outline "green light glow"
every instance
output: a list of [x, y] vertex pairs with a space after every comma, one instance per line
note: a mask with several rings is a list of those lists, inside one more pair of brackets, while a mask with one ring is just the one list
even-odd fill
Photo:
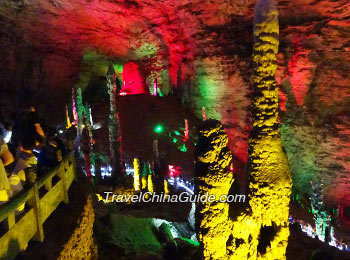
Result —
[[187, 149], [184, 143], [182, 147], [180, 150], [180, 151], [185, 152], [187, 152]]
[[160, 133], [163, 132], [164, 129], [162, 125], [157, 125], [154, 130], [156, 133]]
[[176, 143], [177, 141], [177, 139], [175, 137], [173, 140], [173, 143]]
[[179, 137], [180, 133], [181, 132], [176, 131], [174, 132], [176, 136], [177, 134]]

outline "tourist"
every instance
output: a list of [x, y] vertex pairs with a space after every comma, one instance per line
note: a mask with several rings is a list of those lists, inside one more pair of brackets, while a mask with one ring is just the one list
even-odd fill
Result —
[[42, 148], [38, 156], [37, 172], [38, 176], [39, 176], [48, 171], [59, 164], [62, 160], [62, 155], [64, 151], [62, 153], [62, 149], [65, 149], [63, 144], [60, 143], [58, 138], [54, 136], [48, 138], [48, 142], [46, 146]]
[[33, 149], [39, 144], [39, 141], [34, 139], [31, 137], [23, 137], [20, 142], [19, 151], [17, 155], [16, 156], [16, 164], [14, 169], [12, 173], [17, 174], [20, 178], [21, 180], [25, 182], [26, 180], [24, 169], [31, 167], [36, 167], [37, 163], [37, 159], [33, 153]]
[[0, 137], [0, 205], [6, 203], [11, 195], [12, 194], [9, 180], [8, 180], [6, 171], [4, 166], [8, 165], [13, 162], [14, 159], [8, 148], [6, 143], [2, 137]]
[[18, 116], [16, 117], [11, 140], [12, 144], [17, 147], [19, 143], [22, 138], [27, 138], [31, 137], [36, 140], [39, 140], [41, 144], [42, 143], [43, 143], [45, 139], [45, 135], [43, 130], [42, 130], [36, 110], [34, 106], [30, 104], [24, 107], [24, 111]]

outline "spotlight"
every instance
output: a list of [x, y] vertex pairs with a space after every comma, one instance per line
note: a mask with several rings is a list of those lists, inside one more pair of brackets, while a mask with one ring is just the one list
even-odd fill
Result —
[[162, 133], [164, 129], [165, 128], [161, 125], [157, 125], [154, 130], [156, 133]]

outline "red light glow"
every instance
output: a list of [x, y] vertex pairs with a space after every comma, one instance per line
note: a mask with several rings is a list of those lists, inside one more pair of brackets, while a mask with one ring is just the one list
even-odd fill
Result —
[[124, 95], [143, 94], [149, 94], [149, 91], [146, 86], [145, 81], [141, 73], [138, 65], [132, 62], [126, 62], [128, 63], [124, 64], [122, 76], [123, 76], [123, 86], [119, 95]]

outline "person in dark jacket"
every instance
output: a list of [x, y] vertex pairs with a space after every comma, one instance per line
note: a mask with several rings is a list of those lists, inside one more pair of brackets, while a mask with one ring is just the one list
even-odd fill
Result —
[[20, 115], [16, 117], [14, 124], [11, 140], [11, 143], [16, 147], [18, 147], [20, 141], [24, 138], [31, 138], [34, 140], [40, 140], [40, 143], [43, 143], [45, 139], [45, 135], [40, 124], [38, 115], [37, 115], [35, 107], [30, 104], [25, 106], [24, 110]]

